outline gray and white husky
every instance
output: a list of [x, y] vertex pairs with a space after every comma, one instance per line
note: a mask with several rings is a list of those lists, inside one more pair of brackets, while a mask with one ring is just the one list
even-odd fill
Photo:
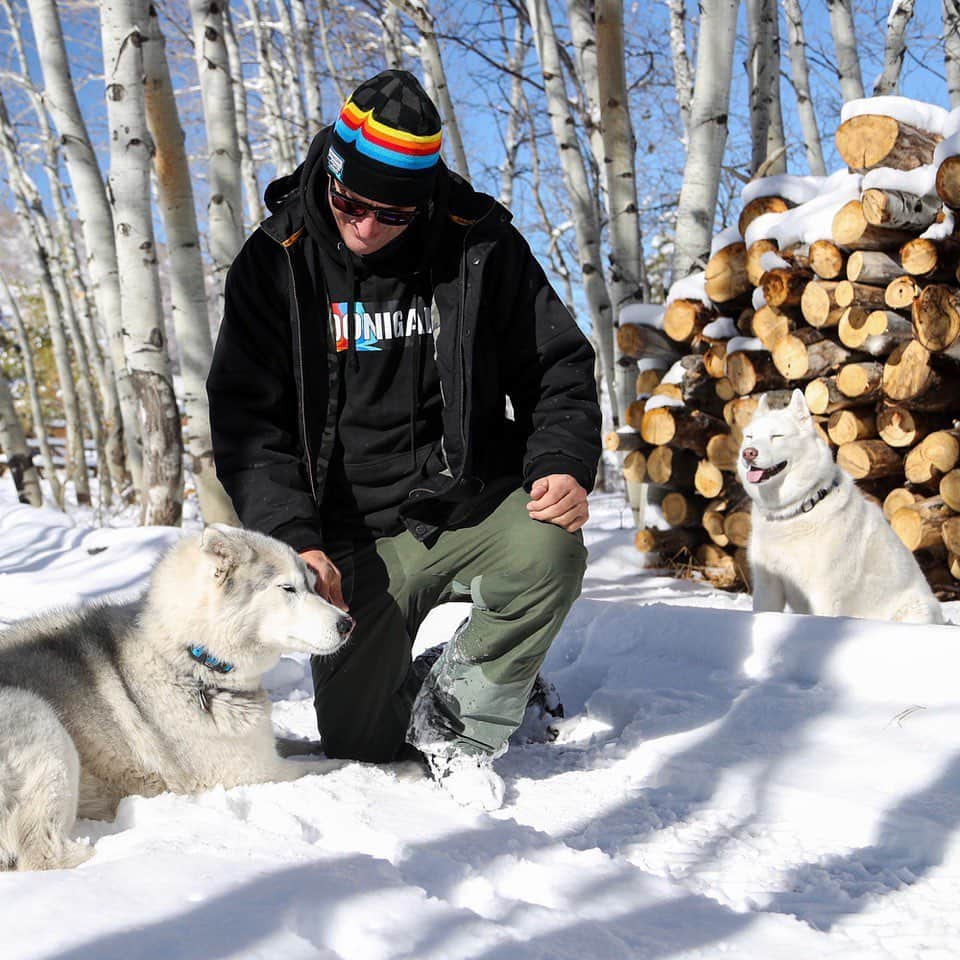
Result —
[[0, 635], [0, 870], [60, 868], [80, 864], [93, 851], [67, 838], [76, 817], [111, 819], [121, 798], [131, 794], [150, 796], [166, 791], [191, 792], [222, 785], [289, 780], [334, 767], [333, 761], [283, 759], [277, 754], [268, 699], [260, 680], [285, 651], [327, 655], [344, 645], [353, 626], [352, 619], [314, 593], [314, 576], [291, 548], [267, 536], [214, 525], [201, 535], [181, 539], [159, 562], [141, 601], [48, 614], [17, 624]]
[[744, 430], [738, 461], [738, 478], [753, 502], [751, 538], [748, 549], [753, 580], [753, 607], [755, 611], [783, 611], [787, 605], [795, 613], [870, 618], [921, 623], [943, 623], [942, 611], [912, 553], [897, 537], [878, 506], [864, 497], [847, 473], [834, 463], [829, 446], [818, 434], [802, 393], [796, 389], [787, 408], [771, 409], [764, 394], [750, 423]]

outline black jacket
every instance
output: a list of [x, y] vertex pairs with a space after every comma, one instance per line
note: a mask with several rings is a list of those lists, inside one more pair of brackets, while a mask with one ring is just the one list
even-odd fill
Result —
[[[553, 290], [505, 208], [445, 169], [431, 225], [435, 241], [429, 266], [439, 327], [434, 346], [443, 395], [443, 453], [447, 469], [412, 492], [399, 509], [401, 521], [418, 539], [428, 542], [442, 530], [468, 520], [489, 494], [554, 473], [571, 474], [589, 491], [593, 485], [600, 448], [600, 418], [594, 372], [594, 351]], [[227, 275], [224, 315], [207, 383], [216, 470], [245, 526], [279, 538], [299, 551], [323, 547], [323, 488], [337, 430], [339, 367], [330, 331], [329, 306], [307, 228], [302, 186], [309, 181], [303, 167], [269, 187], [265, 198], [272, 215], [248, 238]], [[513, 420], [506, 416], [506, 397], [512, 402]]]

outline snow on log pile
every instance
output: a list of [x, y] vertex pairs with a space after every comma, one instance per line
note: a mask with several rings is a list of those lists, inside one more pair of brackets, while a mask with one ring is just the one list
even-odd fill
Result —
[[[882, 508], [899, 536], [916, 554], [936, 591], [950, 596], [960, 576], [960, 235], [954, 224], [960, 205], [960, 113], [897, 97], [875, 97], [845, 104], [836, 137], [837, 149], [849, 168], [824, 178], [781, 175], [753, 181], [745, 187], [739, 222], [716, 237], [705, 272], [674, 284], [649, 354], [639, 336], [630, 355], [641, 360], [636, 399], [629, 412], [632, 477], [670, 486], [662, 508], [669, 530], [639, 530], [636, 545], [667, 560], [694, 564], [719, 586], [743, 583], [751, 520], [746, 498], [736, 479], [735, 462], [742, 433], [762, 393], [800, 388], [841, 465]], [[621, 327], [621, 350], [631, 336]]]

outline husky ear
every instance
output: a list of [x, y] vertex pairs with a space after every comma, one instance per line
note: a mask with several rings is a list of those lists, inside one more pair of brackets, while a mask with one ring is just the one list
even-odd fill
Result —
[[766, 393], [762, 393], [754, 412], [754, 417], [757, 417], [770, 411], [770, 407], [768, 401], [768, 397]]
[[214, 578], [218, 584], [222, 584], [234, 569], [242, 563], [253, 559], [254, 553], [242, 530], [222, 524], [213, 524], [206, 527], [202, 533], [200, 545], [202, 553], [209, 557], [214, 563]]
[[789, 410], [800, 424], [808, 424], [812, 425], [812, 416], [803, 393], [798, 389], [794, 389], [789, 405]]

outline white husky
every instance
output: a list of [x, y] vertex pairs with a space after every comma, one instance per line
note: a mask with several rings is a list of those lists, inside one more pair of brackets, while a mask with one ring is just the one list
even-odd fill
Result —
[[294, 761], [277, 755], [267, 697], [260, 680], [285, 651], [324, 655], [341, 648], [352, 630], [352, 619], [314, 593], [314, 577], [294, 551], [282, 543], [255, 533], [216, 526], [178, 542], [155, 567], [147, 593], [139, 602], [45, 615], [16, 625], [0, 635], [0, 870], [59, 868], [81, 863], [92, 851], [67, 839], [76, 817], [112, 818], [119, 800], [128, 794], [155, 795], [163, 791], [190, 792], [221, 785], [287, 780], [332, 768], [333, 761]]
[[834, 463], [829, 446], [818, 434], [802, 393], [796, 389], [787, 408], [771, 409], [763, 395], [751, 423], [745, 428], [738, 463], [738, 478], [753, 502], [749, 552], [753, 581], [753, 607], [755, 611], [781, 611], [788, 605], [793, 612], [831, 616], [845, 616], [925, 623], [943, 623], [941, 609], [912, 554], [892, 530], [881, 510], [858, 490], [849, 475]]

